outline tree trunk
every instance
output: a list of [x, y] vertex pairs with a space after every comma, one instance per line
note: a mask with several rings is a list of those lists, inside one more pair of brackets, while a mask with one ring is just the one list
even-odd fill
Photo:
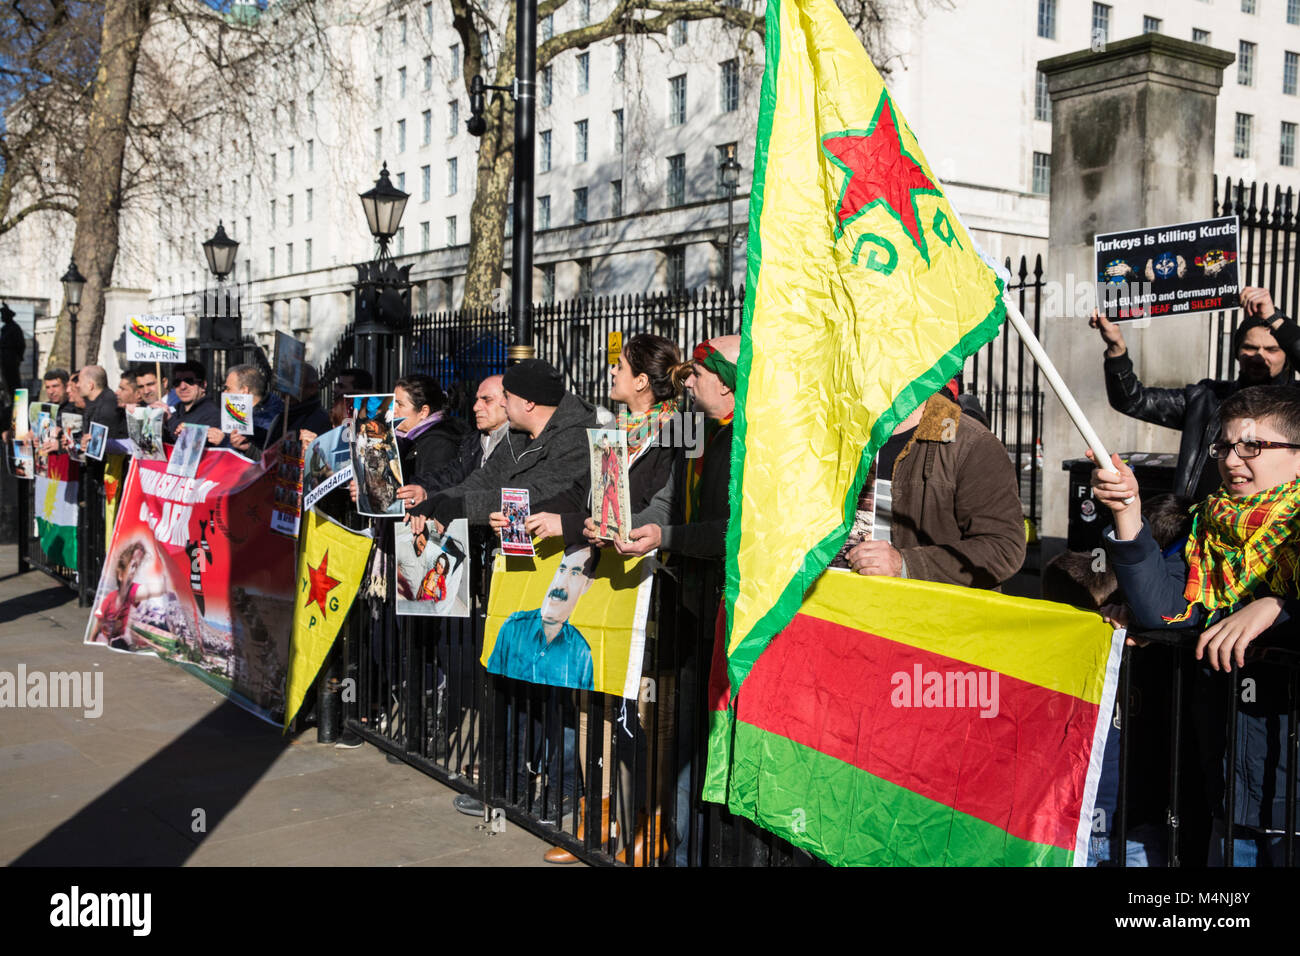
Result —
[[[86, 281], [78, 317], [76, 363], [82, 366], [97, 359], [105, 312], [104, 292], [110, 285], [118, 249], [123, 167], [129, 114], [141, 40], [148, 25], [154, 0], [105, 0], [99, 64], [95, 79], [86, 141], [82, 156], [82, 176], [76, 218], [73, 256]], [[66, 306], [59, 312], [54, 343], [47, 367], [69, 364], [70, 321]], [[57, 263], [60, 275], [66, 266]]]
[[[509, 296], [496, 293], [502, 286], [504, 258], [504, 232], [514, 164], [514, 103], [510, 93], [499, 93], [492, 96], [486, 113], [487, 129], [480, 142], [476, 175], [476, 189], [470, 212], [470, 242], [463, 304], [465, 308], [505, 308]], [[514, 3], [511, 6], [493, 85], [510, 86], [514, 81], [516, 60]]]

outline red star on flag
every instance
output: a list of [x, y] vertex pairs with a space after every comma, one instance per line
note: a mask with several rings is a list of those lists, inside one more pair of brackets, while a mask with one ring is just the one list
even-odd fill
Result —
[[323, 615], [326, 611], [325, 600], [332, 589], [342, 583], [327, 574], [328, 549], [323, 555], [319, 565], [316, 569], [308, 565], [308, 573], [310, 585], [308, 598], [304, 604], [304, 608], [314, 602], [318, 604]]
[[903, 149], [892, 103], [883, 91], [871, 126], [866, 132], [851, 130], [829, 134], [822, 139], [823, 148], [832, 161], [847, 174], [837, 208], [837, 238], [847, 223], [875, 204], [882, 204], [898, 221], [923, 256], [928, 258], [915, 204], [916, 194], [942, 195], [939, 188], [926, 174], [922, 166]]

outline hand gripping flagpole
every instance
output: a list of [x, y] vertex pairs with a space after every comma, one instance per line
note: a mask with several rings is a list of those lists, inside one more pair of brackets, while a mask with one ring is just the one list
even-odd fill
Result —
[[1072, 421], [1090, 447], [1096, 459], [1097, 466], [1114, 473], [1110, 456], [1101, 441], [1099, 436], [1088, 420], [1041, 344], [1011, 297], [1004, 295], [1008, 318], [1014, 328], [1047, 379], [1049, 384], [1065, 408]]

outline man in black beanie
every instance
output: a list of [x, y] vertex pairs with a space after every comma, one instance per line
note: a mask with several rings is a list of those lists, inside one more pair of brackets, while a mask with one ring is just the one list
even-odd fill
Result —
[[507, 369], [503, 379], [506, 413], [510, 428], [482, 467], [468, 476], [463, 482], [437, 494], [410, 510], [414, 516], [432, 516], [440, 534], [453, 519], [466, 516], [471, 524], [488, 524], [490, 514], [501, 509], [501, 488], [527, 488], [533, 504], [549, 499], [578, 483], [590, 467], [586, 428], [597, 427], [596, 409], [565, 389], [559, 371], [541, 359], [527, 359]]

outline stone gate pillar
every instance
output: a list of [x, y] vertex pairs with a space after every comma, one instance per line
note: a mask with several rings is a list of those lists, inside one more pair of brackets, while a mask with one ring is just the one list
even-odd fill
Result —
[[[1049, 236], [1043, 330], [1044, 346], [1110, 451], [1177, 451], [1179, 434], [1172, 430], [1139, 422], [1111, 410], [1105, 392], [1100, 335], [1087, 326], [1094, 294], [1079, 294], [1096, 281], [1093, 244], [1095, 234], [1210, 218], [1214, 170], [1216, 103], [1224, 69], [1235, 60], [1233, 54], [1155, 33], [1110, 43], [1102, 52], [1082, 51], [1040, 61], [1052, 100], [1052, 143]], [[1207, 376], [1210, 336], [1209, 315], [1155, 318], [1147, 328], [1124, 328], [1137, 375], [1145, 385], [1179, 387]], [[1066, 535], [1067, 476], [1061, 469], [1062, 460], [1081, 456], [1087, 447], [1058, 401], [1048, 392], [1044, 417], [1043, 534], [1050, 536]]]

